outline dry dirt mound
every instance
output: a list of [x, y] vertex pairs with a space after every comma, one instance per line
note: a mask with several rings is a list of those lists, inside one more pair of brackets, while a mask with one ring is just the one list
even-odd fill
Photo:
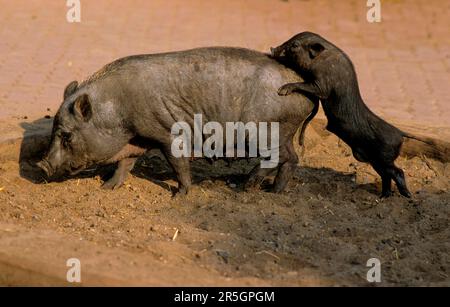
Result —
[[[41, 177], [32, 166], [45, 137], [27, 136], [25, 144], [20, 141], [0, 145], [0, 285], [41, 285], [66, 284], [66, 259], [75, 257], [81, 260], [83, 285], [366, 285], [367, 259], [375, 257], [382, 261], [382, 285], [450, 285], [450, 228], [450, 165], [427, 157], [399, 158], [398, 165], [404, 169], [414, 199], [406, 199], [397, 195], [386, 200], [380, 200], [380, 179], [367, 165], [354, 161], [349, 149], [334, 137], [308, 129], [306, 141], [307, 150], [286, 192], [278, 195], [263, 191], [270, 182], [265, 183], [262, 190], [244, 192], [241, 187], [252, 162], [238, 161], [229, 166], [220, 161], [212, 165], [200, 160], [191, 163], [196, 183], [191, 195], [183, 199], [172, 199], [169, 190], [174, 184], [173, 175], [164, 159], [156, 152], [143, 157], [125, 186], [115, 191], [100, 190], [101, 181], [112, 169], [106, 168], [84, 173], [80, 177], [56, 183], [39, 183]], [[18, 164], [20, 155], [24, 161]]]

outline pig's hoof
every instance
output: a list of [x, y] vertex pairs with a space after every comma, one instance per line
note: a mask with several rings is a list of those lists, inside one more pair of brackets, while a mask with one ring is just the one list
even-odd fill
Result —
[[178, 201], [182, 202], [187, 200], [188, 195], [187, 194], [183, 194], [178, 192], [174, 194], [173, 194], [172, 198], [174, 201]]
[[178, 199], [182, 200], [186, 198], [188, 194], [189, 190], [189, 188], [185, 187], [181, 187], [174, 193], [173, 197], [174, 199]]
[[292, 94], [294, 90], [294, 88], [289, 84], [285, 84], [287, 85], [283, 85], [278, 91], [278, 95], [282, 96], [286, 96]]
[[407, 190], [400, 189], [399, 191], [401, 195], [407, 198], [411, 198], [412, 197], [411, 193]]
[[114, 177], [103, 183], [102, 188], [102, 189], [109, 190], [114, 190], [119, 188], [123, 185], [123, 181], [119, 180], [117, 180]]
[[281, 194], [283, 191], [284, 193], [285, 187], [281, 187], [275, 186], [272, 188], [272, 192], [276, 194]]
[[257, 190], [263, 181], [264, 179], [263, 177], [255, 176], [256, 177], [251, 177], [245, 184], [244, 186], [244, 190], [247, 191]]
[[259, 185], [247, 185], [247, 183], [244, 187], [244, 191], [247, 192], [255, 192], [260, 191], [260, 189]]
[[182, 195], [187, 195], [188, 191], [188, 188], [186, 187], [180, 187], [177, 194]]
[[393, 194], [393, 192], [391, 191], [383, 191], [380, 197], [382, 199], [384, 199], [392, 196]]

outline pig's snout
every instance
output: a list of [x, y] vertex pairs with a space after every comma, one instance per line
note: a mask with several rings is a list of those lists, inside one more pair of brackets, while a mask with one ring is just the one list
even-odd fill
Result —
[[45, 159], [44, 159], [36, 164], [41, 170], [43, 170], [45, 174], [46, 174], [48, 178], [51, 178], [53, 176], [54, 172], [53, 168], [49, 162]]

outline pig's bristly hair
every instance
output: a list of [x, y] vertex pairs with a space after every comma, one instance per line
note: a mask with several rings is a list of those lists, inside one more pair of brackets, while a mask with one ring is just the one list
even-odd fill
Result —
[[123, 58], [115, 61], [104, 66], [99, 70], [90, 76], [86, 79], [82, 81], [79, 87], [82, 87], [96, 81], [101, 79], [120, 69], [124, 63], [126, 59], [127, 58]]
[[[377, 139], [381, 134], [387, 130], [392, 130], [392, 133], [402, 133], [399, 129], [386, 122], [371, 111], [365, 103], [361, 95], [357, 74], [353, 63], [348, 55], [341, 49], [332, 43], [323, 38], [318, 35], [314, 35], [317, 37], [330, 47], [340, 58], [345, 70], [346, 76], [337, 76], [338, 80], [336, 81], [336, 76], [332, 76], [332, 82], [346, 82], [340, 86], [335, 86], [332, 91], [332, 95], [329, 104], [323, 103], [324, 111], [339, 121], [332, 124], [338, 126], [340, 121], [352, 127], [356, 136], [359, 135], [367, 137], [372, 140]], [[329, 82], [329, 77], [325, 79]]]

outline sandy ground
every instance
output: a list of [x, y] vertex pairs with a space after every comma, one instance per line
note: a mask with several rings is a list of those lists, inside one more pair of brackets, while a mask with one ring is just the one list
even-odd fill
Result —
[[212, 165], [202, 160], [193, 161], [192, 168], [196, 184], [191, 194], [185, 198], [172, 198], [170, 190], [175, 186], [174, 175], [158, 152], [152, 152], [142, 158], [123, 188], [113, 191], [105, 191], [100, 188], [103, 179], [114, 169], [108, 166], [62, 182], [45, 183], [33, 165], [41, 154], [51, 122], [44, 119], [31, 125], [36, 130], [22, 139], [0, 145], [0, 285], [66, 285], [67, 259], [78, 258], [81, 262], [82, 285], [181, 285], [185, 286], [278, 285], [284, 286], [311, 285], [373, 285], [366, 282], [367, 259], [375, 257], [381, 260], [382, 285], [450, 285], [450, 192], [450, 165], [425, 157], [400, 157], [397, 164], [404, 169], [413, 198], [409, 200], [397, 195], [380, 201], [380, 179], [369, 166], [355, 161], [348, 147], [320, 129], [317, 123], [308, 129], [305, 153], [286, 192], [278, 195], [265, 191], [270, 184], [271, 177], [264, 183], [261, 190], [243, 191], [242, 184], [254, 161], [236, 161], [229, 166], [222, 160]]
[[366, 1], [204, 0], [131, 0], [127, 1], [111, 0], [82, 1], [82, 23], [66, 23], [66, 1], [0, 0], [0, 227], [0, 285], [66, 285], [67, 259], [75, 257], [81, 260], [83, 285], [366, 285], [367, 259], [377, 256], [382, 262], [382, 285], [450, 285], [449, 174], [450, 146], [439, 155], [422, 147], [409, 146], [397, 163], [405, 169], [414, 198], [410, 200], [397, 196], [380, 201], [380, 180], [369, 167], [355, 161], [347, 147], [315, 125], [308, 131], [306, 152], [286, 192], [280, 195], [265, 192], [270, 180], [259, 190], [243, 192], [241, 185], [251, 165], [244, 160], [228, 166], [222, 162], [210, 165], [204, 161], [195, 161], [192, 165], [197, 183], [191, 195], [183, 200], [171, 198], [170, 186], [174, 186], [173, 174], [158, 153], [151, 153], [140, 161], [125, 187], [113, 192], [100, 190], [101, 184], [113, 168], [103, 168], [63, 182], [46, 184], [32, 166], [39, 157], [51, 124], [51, 119], [34, 120], [56, 113], [64, 87], [72, 80], [82, 80], [113, 59], [133, 54], [173, 51], [205, 46], [239, 46], [264, 51], [299, 32], [307, 30], [319, 33], [343, 48], [354, 61], [364, 98], [370, 108], [388, 120], [400, 121], [406, 130], [450, 141], [450, 110], [448, 106], [450, 65], [449, 2], [438, 0], [382, 0], [382, 23], [368, 23]]

